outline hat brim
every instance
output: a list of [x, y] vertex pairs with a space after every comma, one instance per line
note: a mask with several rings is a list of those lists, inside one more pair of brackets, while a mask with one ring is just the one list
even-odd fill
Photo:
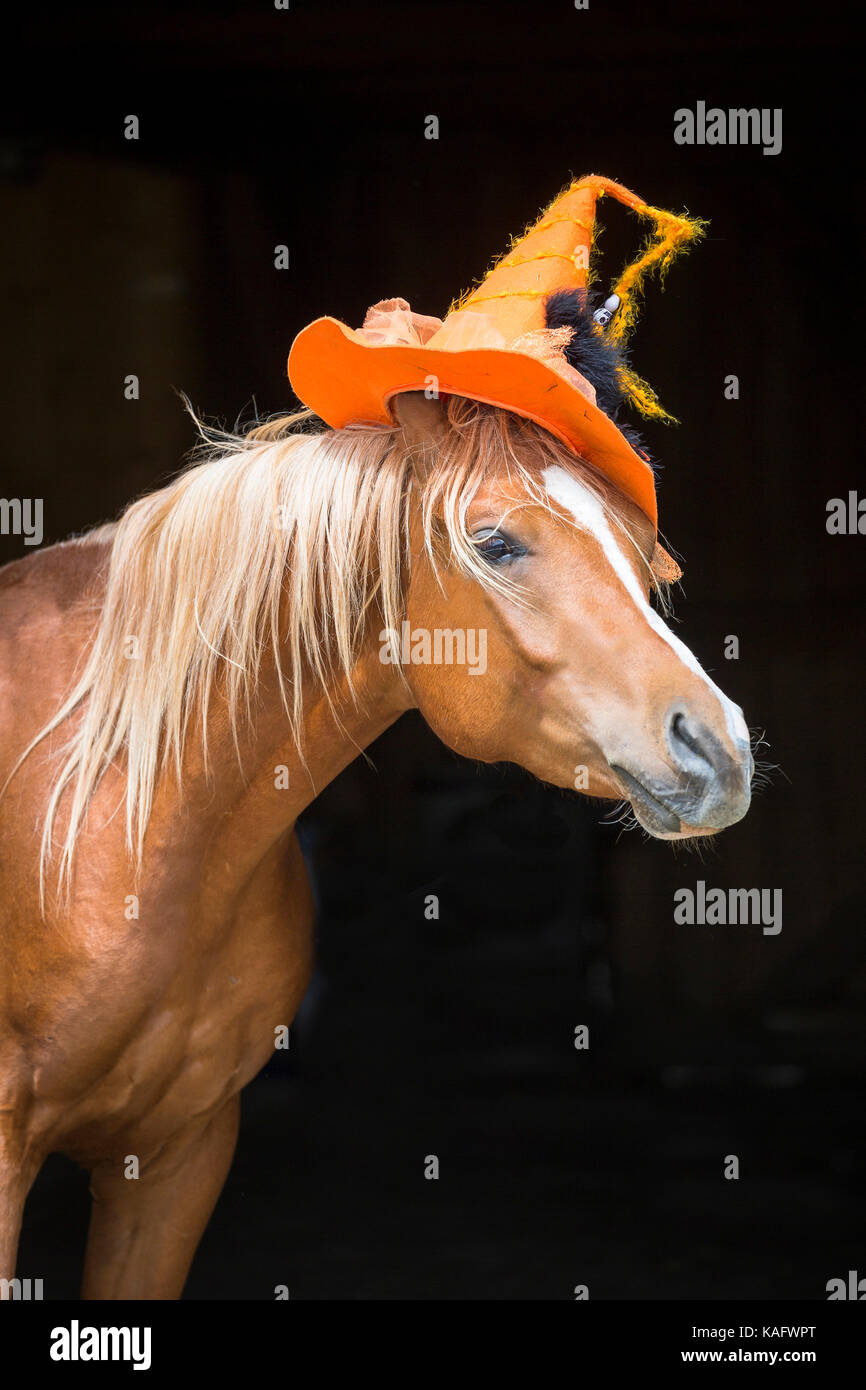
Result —
[[637, 454], [609, 417], [543, 361], [520, 352], [490, 348], [459, 350], [368, 343], [337, 319], [323, 316], [298, 333], [290, 351], [287, 374], [299, 399], [331, 426], [339, 429], [350, 423], [394, 423], [388, 404], [396, 394], [429, 388], [432, 376], [441, 395], [459, 395], [511, 411], [541, 425], [579, 456], [592, 464], [657, 524], [655, 481], [651, 466]]

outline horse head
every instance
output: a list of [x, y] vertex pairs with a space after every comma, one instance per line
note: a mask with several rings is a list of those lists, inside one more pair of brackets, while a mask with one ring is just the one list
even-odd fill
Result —
[[[713, 682], [652, 604], [655, 527], [637, 506], [538, 427], [502, 410], [452, 398], [447, 404], [410, 393], [395, 398], [395, 411], [416, 461], [417, 497], [411, 516], [411, 572], [405, 596], [409, 631], [483, 634], [484, 663], [408, 659], [404, 673], [416, 705], [437, 735], [458, 753], [485, 761], [513, 761], [548, 783], [630, 803], [638, 822], [655, 838], [676, 839], [715, 833], [741, 819], [748, 809], [754, 766], [744, 714]], [[470, 488], [461, 485], [468, 447], [477, 451]]]

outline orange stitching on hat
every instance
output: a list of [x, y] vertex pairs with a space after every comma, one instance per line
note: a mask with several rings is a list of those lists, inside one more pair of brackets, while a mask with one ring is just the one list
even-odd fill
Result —
[[[573, 264], [576, 253], [564, 253], [552, 251], [542, 251], [535, 255], [514, 260], [511, 256], [499, 263], [496, 269], [516, 267], [531, 264], [539, 260], [552, 258], [565, 260]], [[580, 253], [584, 254], [584, 248], [580, 248]]]
[[468, 310], [469, 304], [474, 305], [483, 302], [514, 297], [534, 298], [538, 298], [547, 294], [548, 290], [511, 290], [511, 291], [481, 296], [472, 296], [465, 302], [465, 306]]
[[551, 227], [560, 224], [568, 224], [577, 226], [592, 236], [594, 229], [594, 223], [589, 224], [579, 219], [567, 216], [559, 216], [557, 217], [548, 219], [532, 229], [529, 234], [546, 230]]

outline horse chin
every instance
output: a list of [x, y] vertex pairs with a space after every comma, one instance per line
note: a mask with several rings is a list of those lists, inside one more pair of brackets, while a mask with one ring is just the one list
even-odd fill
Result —
[[611, 768], [622, 787], [630, 803], [638, 821], [647, 832], [659, 839], [678, 838], [682, 830], [682, 821], [678, 814], [657, 797], [636, 777], [621, 765], [612, 763]]
[[655, 839], [673, 841], [718, 833], [715, 828], [695, 826], [687, 822], [671, 807], [654, 794], [639, 780], [620, 765], [611, 764], [611, 768], [625, 791], [638, 823]]
[[631, 805], [638, 823], [655, 839], [675, 842], [697, 837], [708, 837], [720, 833], [716, 827], [705, 827], [693, 826], [681, 821], [679, 830], [669, 830], [659, 827], [657, 823], [653, 823], [643, 808], [638, 808], [632, 800]]

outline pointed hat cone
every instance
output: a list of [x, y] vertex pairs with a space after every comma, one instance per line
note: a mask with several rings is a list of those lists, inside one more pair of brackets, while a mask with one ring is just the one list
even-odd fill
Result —
[[[622, 303], [605, 335], [613, 342], [624, 340], [634, 323], [645, 276], [654, 269], [663, 275], [674, 256], [703, 230], [701, 222], [653, 208], [617, 182], [591, 174], [572, 183], [442, 321], [414, 313], [403, 299], [382, 301], [371, 309], [360, 331], [329, 317], [319, 318], [298, 334], [289, 355], [289, 375], [297, 396], [329, 425], [339, 429], [350, 423], [394, 424], [389, 402], [400, 392], [435, 390], [440, 396], [458, 395], [503, 408], [538, 423], [607, 476], [656, 523], [655, 480], [648, 461], [636, 453], [614, 422], [597, 406], [594, 387], [567, 361], [558, 330], [547, 329], [545, 309], [548, 296], [560, 290], [585, 290], [593, 244], [597, 199], [608, 194], [651, 222], [651, 234], [639, 257], [625, 269], [613, 288]], [[650, 387], [624, 368], [622, 382], [632, 401], [644, 414], [665, 417]]]
[[[593, 239], [599, 180], [590, 176], [573, 185], [551, 203], [535, 224], [513, 243], [510, 251], [494, 265], [478, 288], [466, 295], [455, 312], [481, 310], [493, 317], [508, 341], [516, 339], [526, 332], [544, 328], [544, 299], [556, 290], [585, 288]], [[447, 318], [440, 332], [447, 338]]]
[[619, 316], [616, 337], [623, 337], [623, 326], [632, 327], [635, 315], [631, 300], [647, 272], [660, 263], [662, 271], [684, 243], [701, 233], [701, 223], [653, 208], [624, 186], [602, 176], [588, 175], [573, 183], [550, 204], [501, 259], [496, 262], [479, 286], [466, 294], [444, 322], [441, 330], [429, 340], [431, 346], [445, 346], [449, 336], [449, 320], [455, 312], [482, 311], [494, 320], [506, 339], [512, 341], [525, 333], [545, 328], [544, 304], [549, 295], [561, 290], [586, 289], [595, 231], [597, 199], [608, 194], [632, 210], [653, 220], [656, 242], [622, 274], [614, 289], [622, 301], [628, 300], [631, 312]]

